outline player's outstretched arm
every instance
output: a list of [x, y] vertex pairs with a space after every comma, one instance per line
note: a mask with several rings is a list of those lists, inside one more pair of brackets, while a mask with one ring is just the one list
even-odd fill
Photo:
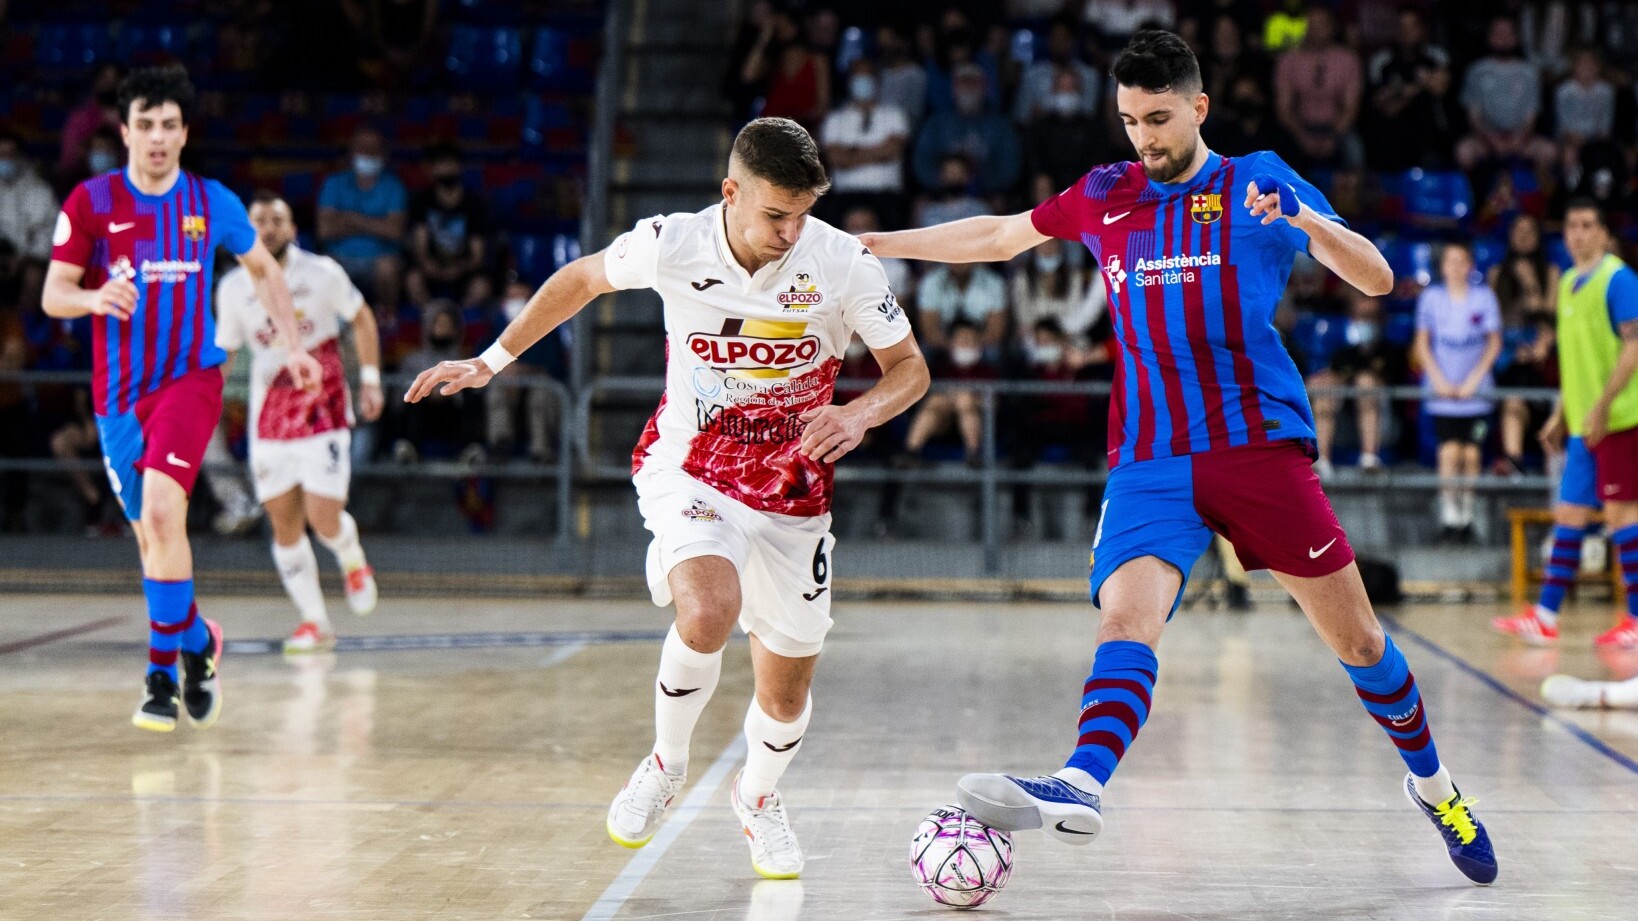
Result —
[[85, 271], [82, 267], [54, 259], [49, 265], [42, 293], [42, 310], [48, 316], [59, 319], [72, 319], [87, 315], [111, 315], [122, 321], [128, 320], [136, 305], [137, 291], [133, 283], [125, 278], [110, 278], [100, 289], [83, 289], [81, 284]]
[[282, 267], [262, 242], [258, 239], [249, 250], [237, 257], [249, 275], [260, 303], [264, 305], [271, 321], [287, 348], [286, 367], [297, 387], [303, 389], [315, 389], [321, 384], [322, 369], [317, 360], [307, 353], [299, 329], [292, 298]]
[[617, 288], [609, 281], [604, 265], [605, 255], [602, 251], [576, 259], [555, 273], [537, 290], [523, 310], [505, 329], [495, 343], [478, 358], [456, 361], [445, 361], [420, 373], [404, 396], [404, 402], [414, 403], [434, 394], [451, 395], [461, 390], [486, 385], [497, 373], [558, 326], [572, 318], [596, 297], [613, 292]]
[[1268, 177], [1257, 177], [1248, 183], [1244, 206], [1248, 208], [1252, 217], [1260, 217], [1265, 225], [1282, 218], [1309, 236], [1309, 253], [1349, 284], [1368, 295], [1383, 296], [1391, 292], [1394, 285], [1393, 273], [1385, 258], [1370, 240], [1341, 224], [1316, 214], [1313, 209], [1303, 207], [1292, 184]]
[[920, 229], [860, 234], [859, 239], [876, 256], [884, 258], [902, 258], [951, 263], [991, 262], [1006, 261], [1050, 238], [1036, 229], [1029, 211], [1007, 216], [977, 216]]
[[896, 344], [884, 349], [872, 349], [872, 353], [883, 371], [883, 377], [866, 392], [845, 405], [828, 405], [805, 411], [800, 417], [806, 424], [799, 449], [805, 456], [826, 463], [834, 463], [859, 444], [869, 429], [887, 422], [909, 408], [925, 394], [930, 384], [930, 371], [913, 334], [908, 334]]

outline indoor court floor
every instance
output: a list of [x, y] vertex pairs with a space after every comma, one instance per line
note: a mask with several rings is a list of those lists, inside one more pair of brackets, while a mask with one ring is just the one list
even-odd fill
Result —
[[[0, 599], [0, 913], [2, 921], [677, 919], [700, 921], [939, 918], [948, 915], [911, 883], [905, 859], [914, 827], [971, 769], [1041, 773], [1059, 766], [1071, 742], [1095, 624], [1086, 604], [839, 603], [814, 693], [815, 715], [799, 758], [780, 785], [809, 858], [802, 881], [758, 881], [727, 802], [750, 680], [746, 641], [731, 644], [721, 685], [695, 736], [690, 783], [650, 847], [633, 853], [611, 844], [603, 830], [606, 805], [651, 742], [651, 686], [667, 615], [641, 601], [393, 599], [387, 578], [380, 610], [365, 621], [338, 614], [338, 631], [356, 640], [336, 654], [287, 660], [275, 650], [291, 625], [283, 598], [205, 597], [201, 608], [226, 626], [225, 713], [215, 729], [159, 735], [132, 729], [147, 639], [138, 596], [9, 595]], [[1552, 671], [1602, 677], [1638, 674], [1638, 655], [1595, 657], [1589, 640], [1610, 618], [1603, 608], [1571, 609], [1562, 650], [1530, 650], [1489, 635], [1490, 606], [1409, 606], [1392, 625], [1420, 683], [1443, 757], [1489, 827], [1502, 865], [1496, 886], [1474, 888], [1449, 865], [1435, 830], [1402, 796], [1403, 764], [1303, 619], [1284, 605], [1248, 614], [1180, 612], [1162, 644], [1156, 711], [1107, 792], [1104, 836], [1081, 849], [1020, 832], [1011, 884], [977, 914], [1000, 919], [1435, 921], [1632, 921], [1638, 910], [1638, 713], [1546, 713], [1534, 688]]]

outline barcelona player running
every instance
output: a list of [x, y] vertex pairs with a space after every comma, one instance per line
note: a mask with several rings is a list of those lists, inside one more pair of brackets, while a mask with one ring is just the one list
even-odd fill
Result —
[[1297, 252], [1305, 250], [1360, 291], [1378, 296], [1392, 288], [1392, 271], [1372, 244], [1340, 221], [1321, 194], [1270, 151], [1231, 159], [1208, 150], [1199, 134], [1209, 106], [1195, 57], [1180, 37], [1161, 30], [1136, 34], [1112, 67], [1120, 115], [1140, 160], [1096, 167], [1072, 187], [1021, 215], [973, 218], [919, 230], [863, 235], [863, 242], [879, 256], [954, 262], [1002, 262], [1052, 237], [1084, 243], [1102, 270], [1120, 347], [1111, 406], [1109, 477], [1093, 558], [1091, 597], [1103, 614], [1093, 668], [1084, 689], [1077, 741], [1064, 769], [1046, 777], [970, 774], [959, 781], [960, 804], [980, 820], [1005, 831], [1040, 827], [1070, 843], [1088, 843], [1102, 830], [1102, 791], [1148, 715], [1158, 666], [1155, 648], [1194, 563], [1217, 532], [1233, 543], [1246, 569], [1271, 569], [1338, 657], [1369, 714], [1382, 725], [1409, 769], [1404, 792], [1437, 828], [1456, 867], [1475, 883], [1489, 884], [1498, 873], [1489, 838], [1437, 755], [1424, 705], [1405, 659], [1373, 615], [1349, 544], [1312, 470], [1313, 421], [1303, 382], [1270, 321]]
[[[216, 672], [223, 642], [219, 625], [199, 616], [194, 600], [191, 551], [185, 527], [188, 500], [221, 409], [224, 351], [216, 345], [210, 297], [215, 249], [226, 245], [255, 280], [262, 299], [285, 341], [299, 343], [290, 294], [278, 263], [258, 241], [241, 202], [222, 185], [179, 168], [194, 91], [184, 70], [175, 67], [134, 70], [120, 86], [121, 133], [130, 155], [126, 168], [86, 179], [68, 195], [54, 230], [54, 248], [43, 297], [43, 311], [57, 319], [94, 315], [92, 395], [109, 482], [137, 536], [151, 631], [146, 693], [132, 720], [138, 728], [166, 732], [173, 730], [183, 703], [196, 727], [208, 727], [218, 718], [222, 699]], [[298, 344], [287, 357], [286, 368], [297, 387], [316, 387], [321, 369]], [[186, 675], [179, 680], [179, 655]]]

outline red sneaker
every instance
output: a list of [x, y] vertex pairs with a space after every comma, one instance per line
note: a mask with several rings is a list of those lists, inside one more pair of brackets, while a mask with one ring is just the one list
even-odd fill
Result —
[[1595, 647], [1612, 647], [1630, 650], [1638, 649], [1638, 618], [1627, 616], [1622, 623], [1598, 636], [1595, 640]]
[[1530, 645], [1549, 646], [1556, 644], [1560, 635], [1557, 626], [1543, 621], [1536, 612], [1534, 606], [1530, 606], [1514, 617], [1501, 617], [1492, 619], [1492, 627], [1498, 632], [1516, 637]]
[[328, 651], [334, 649], [336, 641], [335, 635], [330, 631], [322, 628], [314, 622], [303, 622], [283, 643], [283, 652], [287, 655], [295, 655]]

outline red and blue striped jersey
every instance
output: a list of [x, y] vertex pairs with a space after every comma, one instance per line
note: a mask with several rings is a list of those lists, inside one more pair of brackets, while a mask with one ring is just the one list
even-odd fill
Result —
[[1265, 226], [1242, 206], [1248, 181], [1261, 174], [1294, 185], [1302, 205], [1327, 219], [1341, 222], [1322, 194], [1270, 151], [1235, 159], [1211, 153], [1202, 169], [1188, 183], [1152, 183], [1137, 161], [1098, 166], [1067, 190], [1039, 204], [1032, 213], [1033, 225], [1043, 234], [1084, 244], [1100, 267], [1119, 344], [1110, 413], [1108, 449], [1109, 465], [1177, 456], [1285, 438], [1313, 438], [1313, 417], [1302, 378], [1271, 322], [1298, 251], [1306, 251], [1308, 236], [1282, 219]]
[[248, 252], [258, 240], [240, 200], [221, 184], [182, 170], [170, 191], [153, 197], [136, 190], [123, 169], [87, 179], [70, 192], [56, 223], [52, 259], [83, 268], [82, 287], [99, 289], [110, 277], [125, 277], [134, 283], [139, 297], [130, 320], [93, 316], [93, 406], [99, 417], [130, 412], [141, 397], [194, 370], [221, 364], [227, 356], [217, 344], [211, 301], [216, 247], [225, 246], [237, 256]]

